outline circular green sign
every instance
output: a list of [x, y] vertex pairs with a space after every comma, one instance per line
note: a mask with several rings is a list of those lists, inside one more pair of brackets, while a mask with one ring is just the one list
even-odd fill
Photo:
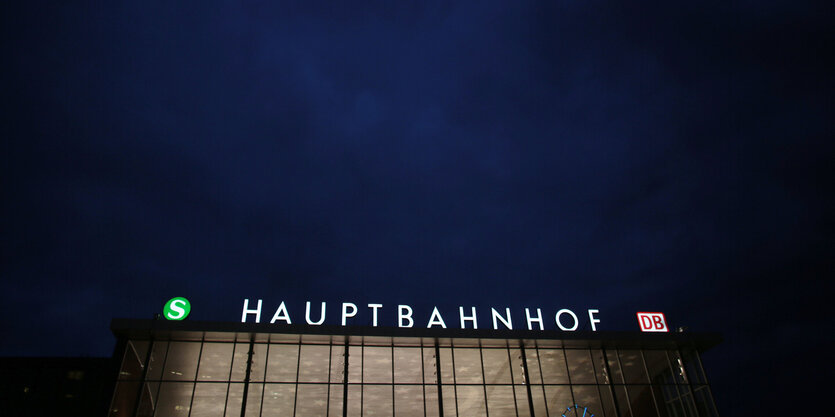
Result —
[[176, 297], [167, 301], [164, 307], [163, 312], [164, 317], [168, 320], [182, 320], [186, 318], [190, 312], [190, 303], [185, 297]]

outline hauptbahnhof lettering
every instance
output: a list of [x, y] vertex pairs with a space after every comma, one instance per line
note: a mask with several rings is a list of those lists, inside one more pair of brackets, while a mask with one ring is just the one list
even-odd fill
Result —
[[[462, 417], [577, 417], [718, 416], [699, 355], [722, 341], [713, 333], [654, 333], [597, 331], [599, 319], [595, 308], [578, 313], [556, 309], [545, 316], [538, 308], [520, 311], [515, 324], [510, 309], [490, 309], [489, 315], [459, 306], [457, 317], [443, 317], [435, 307], [425, 320], [409, 306], [399, 305], [388, 312], [397, 317], [397, 327], [378, 326], [377, 313], [386, 314], [388, 309], [379, 304], [368, 304], [366, 314], [374, 315], [371, 326], [350, 325], [363, 314], [354, 303], [342, 303], [336, 308], [341, 326], [325, 325], [327, 305], [306, 303], [304, 322], [289, 314], [283, 301], [273, 310], [254, 300], [245, 302], [240, 323], [114, 319], [111, 327], [118, 340], [119, 373], [108, 415], [115, 417], [341, 416]], [[586, 317], [589, 330], [576, 330]], [[493, 325], [479, 327], [479, 318]]]

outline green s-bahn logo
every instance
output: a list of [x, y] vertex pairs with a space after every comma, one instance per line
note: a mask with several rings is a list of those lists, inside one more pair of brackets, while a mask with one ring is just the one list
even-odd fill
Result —
[[176, 297], [167, 301], [164, 307], [163, 312], [164, 317], [168, 320], [182, 320], [186, 318], [190, 312], [190, 303], [185, 297]]

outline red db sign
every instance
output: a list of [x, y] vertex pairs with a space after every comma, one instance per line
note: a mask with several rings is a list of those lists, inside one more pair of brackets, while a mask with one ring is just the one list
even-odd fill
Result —
[[669, 332], [664, 314], [659, 312], [638, 312], [637, 316], [640, 328], [642, 332]]

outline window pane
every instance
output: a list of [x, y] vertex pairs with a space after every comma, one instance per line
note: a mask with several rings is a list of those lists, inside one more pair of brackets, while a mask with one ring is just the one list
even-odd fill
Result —
[[516, 385], [514, 387], [516, 398], [516, 407], [519, 417], [531, 417], [530, 410], [530, 405], [528, 401], [527, 390], [526, 386], [520, 386]]
[[456, 417], [456, 400], [455, 385], [443, 385], [442, 387], [443, 413], [445, 417]]
[[485, 379], [486, 384], [512, 384], [511, 371], [507, 349], [500, 349], [486, 349], [482, 350]]
[[243, 390], [243, 383], [233, 383], [229, 385], [229, 387], [225, 417], [240, 417], [242, 408]]
[[234, 348], [233, 361], [231, 375], [231, 381], [242, 381], [245, 379], [246, 369], [246, 363], [248, 359], [249, 343], [245, 342], [246, 343], [236, 343]]
[[437, 372], [436, 363], [435, 352], [434, 348], [430, 347], [428, 348], [423, 348], [423, 363], [424, 379], [424, 383], [429, 384], [437, 384]]
[[491, 417], [516, 417], [516, 408], [514, 398], [513, 385], [508, 385], [504, 386], [486, 386], [488, 410]]
[[161, 387], [155, 413], [155, 417], [187, 417], [189, 413], [190, 405], [194, 384], [182, 382], [164, 382]]
[[481, 386], [464, 386], [460, 385], [457, 386], [458, 408], [459, 415], [469, 417], [482, 416], [486, 416], [486, 409], [484, 393], [484, 388]]
[[425, 397], [426, 417], [437, 417], [441, 414], [439, 414], [438, 394], [437, 386], [433, 386], [425, 385]]
[[269, 382], [296, 382], [299, 345], [290, 345], [274, 344], [270, 345], [267, 369], [267, 375], [266, 380]]
[[569, 382], [567, 372], [564, 353], [561, 349], [539, 349], [540, 361], [542, 372], [543, 382], [546, 384], [566, 384]]
[[372, 416], [376, 417], [385, 416], [392, 416], [393, 410], [392, 385], [363, 385], [363, 416]]
[[525, 348], [525, 352], [526, 364], [528, 372], [529, 382], [531, 384], [541, 384], [542, 382], [538, 351], [534, 349]]
[[652, 384], [671, 384], [675, 383], [669, 361], [667, 356], [667, 352], [662, 350], [647, 350], [643, 352], [650, 378]]
[[569, 369], [570, 380], [572, 384], [593, 384], [597, 382], [595, 378], [593, 365], [589, 351], [585, 349], [567, 349], [565, 352], [567, 362]]
[[565, 413], [568, 407], [573, 406], [572, 395], [570, 386], [566, 385], [564, 386], [545, 386], [545, 392], [549, 414], [552, 415], [559, 415]]
[[454, 353], [455, 375], [455, 380], [457, 384], [468, 383], [466, 384], [475, 383], [479, 384], [483, 383], [481, 363], [480, 349], [460, 348], [454, 348], [453, 355]]
[[253, 345], [253, 352], [250, 373], [250, 380], [253, 381], [264, 382], [267, 358], [266, 356], [268, 348], [268, 344], [258, 343]]
[[620, 358], [626, 383], [629, 384], [644, 384], [649, 383], [644, 368], [641, 352], [637, 350], [624, 350], [620, 352]]
[[131, 417], [134, 410], [137, 392], [139, 391], [140, 382], [136, 381], [119, 381], [116, 386], [115, 393], [110, 407], [109, 414], [110, 417]]
[[147, 351], [149, 344], [147, 341], [127, 341], [126, 348], [123, 357], [122, 365], [119, 376], [120, 380], [126, 379], [131, 380], [138, 380], [142, 378], [143, 364], [146, 359]]
[[196, 373], [199, 354], [200, 353], [201, 343], [189, 342], [170, 342], [167, 357], [165, 364], [165, 371], [163, 375], [163, 379], [168, 380], [194, 380]]
[[602, 384], [608, 384], [611, 382], [607, 373], [603, 355], [602, 351], [598, 349], [592, 349], [590, 352], [592, 359], [596, 379], [597, 383]]
[[522, 363], [521, 350], [517, 348], [509, 348], [510, 357], [510, 361], [511, 371], [513, 379], [513, 384], [524, 384], [525, 382], [524, 368]]
[[349, 385], [348, 389], [347, 414], [348, 417], [361, 417], [362, 393], [362, 385]]
[[696, 406], [700, 416], [707, 417], [717, 417], [718, 415], [713, 402], [708, 386], [700, 386], [694, 388]]
[[329, 361], [330, 355], [329, 346], [325, 345], [301, 345], [301, 352], [299, 374], [299, 382], [328, 382]]
[[343, 413], [343, 404], [344, 386], [341, 384], [330, 384], [329, 389], [329, 400], [328, 415], [335, 417], [341, 417]]
[[[363, 346], [349, 346], [349, 354], [348, 358], [349, 364], [349, 368], [348, 377], [349, 383], [358, 383], [362, 382], [363, 372]], [[359, 402], [356, 406], [359, 407]]]
[[198, 370], [198, 381], [229, 381], [234, 344], [230, 343], [204, 343]]
[[395, 383], [422, 383], [422, 361], [420, 348], [404, 348], [396, 347], [394, 350], [394, 371]]
[[589, 416], [593, 414], [596, 416], [603, 416], [604, 412], [598, 388], [598, 386], [572, 386], [572, 389], [574, 397], [574, 402], [579, 408], [576, 409], [576, 414], [580, 417], [584, 415]]
[[327, 384], [298, 384], [298, 391], [295, 417], [319, 417], [327, 415], [328, 388]]
[[331, 359], [330, 382], [333, 383], [340, 383], [344, 382], [344, 377], [345, 371], [344, 367], [345, 355], [345, 345], [333, 345], [331, 348]]
[[194, 398], [192, 404], [192, 408], [191, 417], [223, 417], [226, 398], [227, 383], [207, 383], [198, 383], [195, 389]]
[[544, 387], [541, 385], [531, 385], [531, 396], [534, 407], [534, 416], [547, 416], [546, 404], [545, 400]]
[[623, 384], [624, 382], [623, 377], [619, 363], [618, 356], [618, 351], [615, 349], [611, 349], [604, 352], [608, 363], [609, 373], [610, 371], [609, 377], [613, 384]]
[[392, 348], [388, 347], [369, 347], [365, 346], [363, 354], [363, 383], [392, 383]]
[[419, 385], [400, 385], [395, 387], [394, 403], [395, 407], [395, 415], [398, 417], [423, 417], [424, 413], [424, 408], [423, 387]]
[[[296, 386], [293, 384], [265, 384], [262, 416], [292, 416], [294, 407]], [[273, 347], [271, 346], [271, 352]]]
[[441, 382], [444, 384], [449, 384], [454, 383], [453, 365], [452, 356], [452, 352], [451, 348], [440, 348], [439, 351], [440, 355], [441, 375]]
[[153, 345], [147, 376], [147, 380], [161, 380], [163, 373], [163, 368], [166, 352], [168, 348], [168, 342], [164, 341], [155, 341]]
[[630, 404], [634, 416], [657, 416], [651, 392], [648, 385], [634, 385], [632, 386], [626, 386], [630, 400]]

